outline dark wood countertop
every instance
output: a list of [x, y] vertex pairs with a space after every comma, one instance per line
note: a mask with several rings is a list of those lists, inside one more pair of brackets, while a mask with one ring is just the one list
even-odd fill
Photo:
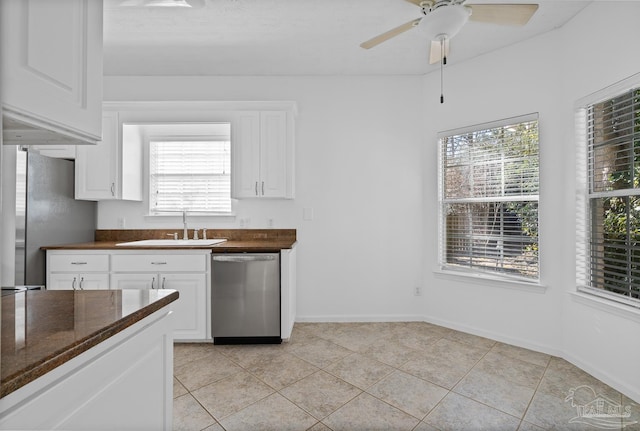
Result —
[[[208, 238], [224, 238], [228, 240], [219, 244], [207, 246], [183, 246], [177, 247], [139, 246], [116, 246], [117, 243], [148, 239], [166, 239], [177, 230], [163, 229], [155, 230], [96, 230], [95, 241], [83, 243], [42, 246], [43, 250], [172, 250], [207, 249], [217, 253], [266, 252], [277, 252], [283, 249], [290, 249], [296, 244], [296, 229], [230, 229], [218, 230], [212, 229], [208, 230]], [[193, 238], [193, 231], [189, 230], [189, 237]]]
[[116, 244], [124, 241], [102, 241], [46, 246], [41, 248], [45, 250], [134, 250], [192, 250], [196, 249], [205, 250], [210, 250], [215, 253], [267, 252], [277, 252], [283, 249], [291, 249], [296, 242], [284, 241], [256, 240], [254, 241], [226, 241], [223, 243], [207, 246], [204, 245], [194, 246], [117, 246]]
[[133, 290], [80, 290], [26, 291], [2, 297], [1, 304], [1, 321], [0, 398], [18, 389], [153, 313], [178, 299], [179, 293], [174, 290]]

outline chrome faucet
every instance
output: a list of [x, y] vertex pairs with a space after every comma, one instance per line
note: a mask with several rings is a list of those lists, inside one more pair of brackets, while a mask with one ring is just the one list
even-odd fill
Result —
[[184, 240], [188, 240], [188, 236], [187, 219], [187, 210], [183, 211], [183, 238]]

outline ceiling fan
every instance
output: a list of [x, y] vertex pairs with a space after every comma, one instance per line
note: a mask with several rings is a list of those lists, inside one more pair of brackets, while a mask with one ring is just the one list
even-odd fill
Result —
[[431, 42], [430, 55], [430, 64], [441, 62], [445, 63], [449, 50], [449, 42], [462, 28], [469, 20], [487, 23], [518, 26], [524, 26], [538, 9], [538, 4], [501, 3], [489, 4], [465, 4], [465, 0], [405, 0], [421, 8], [424, 16], [403, 24], [362, 43], [361, 48], [369, 49], [377, 45], [416, 27], [420, 28]]

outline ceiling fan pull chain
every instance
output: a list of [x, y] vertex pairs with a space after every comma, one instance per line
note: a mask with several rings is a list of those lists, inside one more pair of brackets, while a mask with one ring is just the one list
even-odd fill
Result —
[[444, 50], [445, 49], [444, 42], [444, 38], [441, 38], [440, 42], [441, 46], [441, 61], [440, 65], [441, 79], [441, 90], [440, 103], [443, 104], [444, 102], [444, 98], [443, 91], [444, 93], [443, 86], [443, 67], [446, 60], [446, 58]]

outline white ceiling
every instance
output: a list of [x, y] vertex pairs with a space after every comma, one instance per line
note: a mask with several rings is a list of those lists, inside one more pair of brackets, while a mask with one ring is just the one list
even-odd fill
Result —
[[[104, 27], [104, 70], [106, 75], [319, 75], [424, 74], [437, 69], [438, 65], [428, 65], [428, 42], [417, 27], [369, 50], [359, 48], [361, 42], [422, 15], [419, 8], [405, 0], [196, 0], [203, 8], [148, 8], [119, 6], [123, 0], [105, 0]], [[513, 27], [469, 22], [452, 41], [449, 62], [460, 62], [560, 27], [587, 5], [591, 1], [561, 0], [538, 0], [540, 7], [525, 27]], [[530, 3], [536, 0], [468, 0], [468, 3]]]

